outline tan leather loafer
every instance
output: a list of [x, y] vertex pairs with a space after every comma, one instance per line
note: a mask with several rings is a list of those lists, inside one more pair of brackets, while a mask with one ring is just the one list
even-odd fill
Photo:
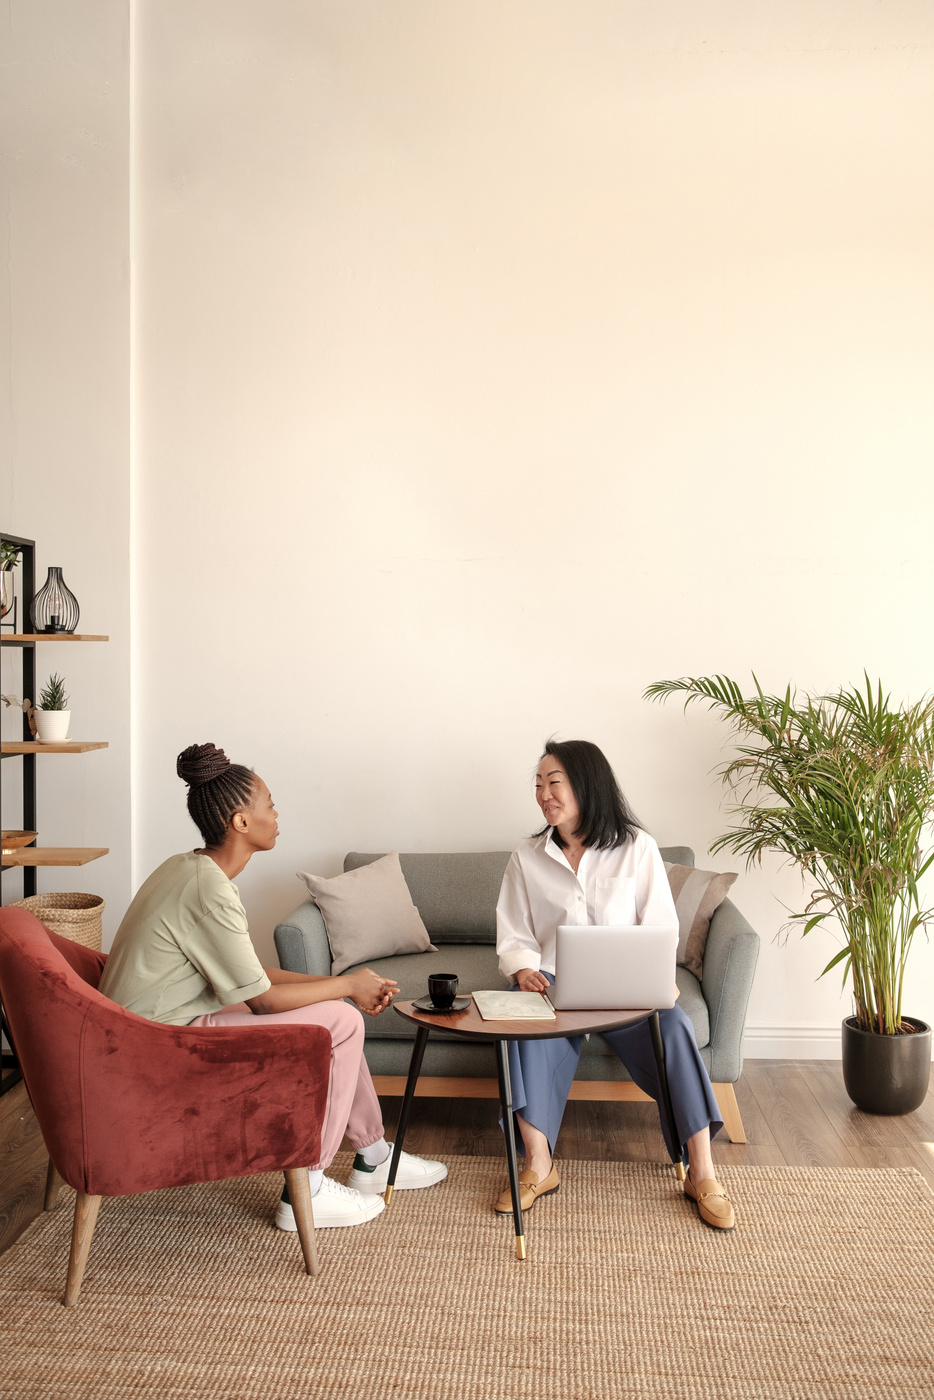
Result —
[[[527, 1168], [519, 1174], [520, 1204], [523, 1212], [528, 1211], [539, 1197], [557, 1192], [561, 1183], [554, 1162], [547, 1176], [541, 1182], [536, 1173]], [[494, 1210], [499, 1213], [512, 1214], [513, 1210], [511, 1191], [508, 1186], [494, 1205]]]
[[714, 1179], [708, 1179], [701, 1182], [695, 1187], [688, 1173], [683, 1184], [685, 1194], [696, 1203], [701, 1220], [709, 1227], [724, 1230], [734, 1229], [735, 1219], [732, 1203], [720, 1184]]

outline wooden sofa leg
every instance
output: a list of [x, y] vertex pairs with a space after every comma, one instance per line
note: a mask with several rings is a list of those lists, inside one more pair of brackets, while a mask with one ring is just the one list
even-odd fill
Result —
[[733, 1083], [716, 1083], [712, 1085], [720, 1110], [726, 1134], [732, 1142], [745, 1144], [747, 1140], [745, 1134], [741, 1116], [735, 1093]]
[[295, 1219], [305, 1263], [306, 1272], [310, 1275], [317, 1276], [320, 1270], [316, 1247], [313, 1208], [307, 1169], [289, 1169], [284, 1172], [287, 1188]]
[[52, 1210], [56, 1204], [60, 1190], [64, 1182], [50, 1158], [48, 1165], [43, 1209], [47, 1211]]
[[79, 1297], [91, 1243], [102, 1197], [79, 1192], [76, 1201], [71, 1250], [64, 1299], [64, 1307], [71, 1307], [77, 1304]]

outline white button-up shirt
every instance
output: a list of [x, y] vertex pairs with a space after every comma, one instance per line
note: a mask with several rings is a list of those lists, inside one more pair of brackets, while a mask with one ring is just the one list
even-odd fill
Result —
[[585, 849], [576, 875], [560, 847], [552, 840], [553, 828], [541, 836], [528, 839], [511, 855], [504, 877], [497, 906], [497, 947], [500, 971], [512, 981], [522, 967], [554, 974], [557, 926], [610, 925], [630, 926], [639, 924], [670, 927], [678, 921], [665, 867], [655, 841], [641, 829], [621, 847], [610, 849]]

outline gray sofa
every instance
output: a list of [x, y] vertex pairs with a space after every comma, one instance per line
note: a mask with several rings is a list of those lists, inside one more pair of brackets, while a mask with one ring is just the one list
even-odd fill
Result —
[[[426, 994], [428, 976], [432, 971], [456, 972], [462, 992], [508, 986], [498, 970], [495, 946], [495, 907], [509, 852], [400, 854], [401, 870], [437, 951], [371, 960], [367, 965], [400, 983], [400, 1000]], [[742, 1070], [742, 1035], [760, 945], [758, 936], [730, 900], [723, 901], [711, 920], [701, 982], [683, 967], [677, 968], [680, 1002], [692, 1020], [700, 1050], [713, 1082], [727, 1134], [734, 1143], [746, 1141], [733, 1087]], [[464, 1039], [435, 1029], [428, 1040], [418, 1093], [441, 1096], [495, 1097], [498, 1093], [491, 1045]], [[275, 929], [275, 945], [282, 969], [328, 976], [332, 964], [324, 921], [316, 904], [308, 898]], [[402, 1094], [415, 1028], [390, 1010], [376, 1018], [366, 1018], [365, 1054], [379, 1094]], [[645, 1099], [603, 1037], [594, 1035], [585, 1043], [571, 1097], [590, 1099]], [[687, 847], [662, 848], [664, 860], [693, 867], [695, 854]], [[369, 863], [383, 854], [350, 852], [344, 862], [345, 872]]]

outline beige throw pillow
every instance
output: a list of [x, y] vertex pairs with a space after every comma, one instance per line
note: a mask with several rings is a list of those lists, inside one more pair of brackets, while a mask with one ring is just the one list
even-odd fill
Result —
[[679, 921], [679, 938], [676, 962], [684, 966], [701, 981], [703, 974], [703, 960], [711, 918], [738, 877], [737, 873], [718, 873], [667, 862], [664, 862]]
[[437, 951], [430, 942], [426, 928], [414, 904], [402, 873], [398, 852], [391, 852], [379, 860], [332, 878], [319, 877], [305, 872], [297, 872], [323, 915], [332, 956], [332, 975], [338, 975], [354, 965], [398, 954]]

